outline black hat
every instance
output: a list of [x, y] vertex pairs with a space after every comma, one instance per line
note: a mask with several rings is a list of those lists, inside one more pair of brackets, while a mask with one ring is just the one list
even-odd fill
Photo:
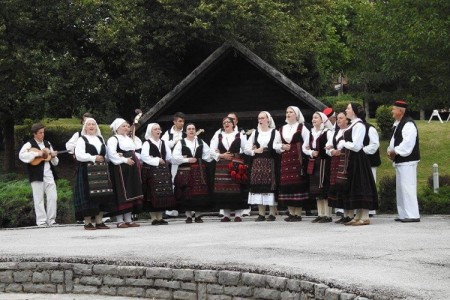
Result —
[[395, 101], [394, 101], [393, 105], [395, 106], [404, 108], [408, 108], [408, 103], [406, 101], [402, 100], [397, 100]]

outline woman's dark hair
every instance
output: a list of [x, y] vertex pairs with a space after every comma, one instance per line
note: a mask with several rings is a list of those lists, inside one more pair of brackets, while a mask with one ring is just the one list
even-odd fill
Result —
[[222, 121], [222, 122], [226, 120], [229, 120], [233, 126], [233, 130], [235, 128], [235, 124], [233, 119], [229, 117], [224, 117]]
[[361, 104], [353, 102], [350, 103], [350, 104], [356, 116], [361, 119], [365, 119], [365, 112], [363, 106]]

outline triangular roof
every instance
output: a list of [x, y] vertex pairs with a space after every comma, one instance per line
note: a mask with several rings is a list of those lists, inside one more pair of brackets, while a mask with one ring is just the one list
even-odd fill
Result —
[[[207, 79], [210, 72], [230, 55], [239, 56], [254, 67], [271, 79], [301, 102], [313, 111], [323, 110], [326, 106], [306, 91], [246, 47], [237, 41], [227, 41], [207, 58], [196, 68], [149, 110], [143, 114], [139, 122], [140, 128], [151, 120], [155, 120], [163, 114], [165, 110], [186, 94], [197, 84], [203, 79]], [[284, 109], [287, 107], [280, 107], [279, 109]]]

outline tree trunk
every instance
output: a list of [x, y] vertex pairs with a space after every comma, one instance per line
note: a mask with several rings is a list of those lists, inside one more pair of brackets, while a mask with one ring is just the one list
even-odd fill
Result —
[[10, 173], [16, 170], [15, 160], [16, 162], [15, 151], [15, 147], [14, 124], [14, 119], [10, 116], [3, 114], [3, 121], [4, 137], [5, 147], [3, 165], [3, 171], [6, 173]]

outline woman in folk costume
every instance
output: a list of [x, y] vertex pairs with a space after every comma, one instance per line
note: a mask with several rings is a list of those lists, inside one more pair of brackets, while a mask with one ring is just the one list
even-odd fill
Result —
[[198, 212], [211, 209], [211, 202], [209, 190], [205, 162], [212, 162], [211, 152], [209, 146], [202, 140], [196, 137], [196, 126], [191, 123], [186, 126], [186, 138], [181, 139], [176, 145], [173, 150], [172, 163], [178, 165], [178, 170], [174, 180], [175, 190], [175, 196], [177, 203], [178, 211], [185, 211], [187, 216], [186, 223], [193, 223], [192, 212], [196, 211], [195, 223], [204, 223]]
[[309, 199], [308, 187], [308, 180], [304, 166], [304, 152], [307, 152], [309, 144], [310, 133], [304, 124], [304, 118], [299, 108], [295, 106], [289, 106], [286, 110], [286, 124], [281, 127], [279, 131], [281, 138], [281, 159], [280, 180], [278, 200], [285, 202], [288, 208], [289, 214], [285, 221], [290, 222], [297, 222], [302, 220], [301, 216], [303, 204]]
[[311, 222], [316, 223], [327, 223], [332, 221], [331, 215], [331, 211], [328, 206], [328, 196], [330, 168], [330, 157], [326, 154], [326, 150], [325, 148], [328, 141], [332, 139], [332, 132], [330, 129], [331, 124], [325, 114], [321, 112], [314, 112], [312, 119], [313, 126], [311, 130], [309, 149], [305, 152], [309, 156], [307, 172], [310, 176], [309, 179], [310, 197], [317, 202], [318, 216]]
[[211, 154], [216, 163], [214, 182], [213, 199], [216, 208], [223, 209], [224, 216], [220, 222], [229, 222], [231, 217], [231, 210], [235, 211], [234, 222], [241, 222], [242, 210], [248, 208], [247, 198], [243, 193], [243, 186], [248, 180], [247, 170], [243, 160], [242, 155], [246, 141], [244, 134], [235, 130], [235, 125], [233, 120], [229, 116], [222, 119], [223, 130], [213, 137], [210, 144]]
[[107, 140], [108, 157], [110, 158], [111, 174], [116, 200], [116, 209], [109, 215], [116, 216], [117, 228], [139, 227], [140, 225], [132, 221], [132, 214], [138, 213], [142, 208], [143, 197], [140, 164], [139, 158], [135, 154], [136, 145], [132, 138], [128, 136], [130, 129], [130, 124], [121, 118], [117, 118], [110, 126], [113, 131], [114, 135]]
[[275, 221], [275, 217], [277, 204], [275, 196], [277, 189], [277, 178], [279, 170], [279, 155], [280, 149], [275, 149], [276, 145], [281, 146], [281, 141], [279, 132], [275, 128], [275, 124], [269, 112], [263, 111], [258, 114], [258, 127], [250, 136], [244, 150], [245, 154], [249, 155], [254, 157], [250, 174], [248, 203], [252, 205], [258, 205], [259, 217], [254, 221], [265, 221], [265, 206], [269, 205], [270, 214], [266, 221]]
[[[330, 207], [342, 209], [344, 207], [343, 202], [342, 195], [339, 194], [337, 182], [342, 178], [338, 178], [338, 172], [339, 164], [344, 165], [345, 155], [343, 151], [337, 150], [337, 146], [339, 142], [344, 139], [343, 135], [345, 131], [349, 125], [350, 121], [346, 116], [344, 112], [340, 112], [337, 116], [337, 122], [338, 130], [335, 131], [331, 140], [328, 140], [326, 147], [326, 153], [331, 157], [330, 170], [330, 184], [328, 196], [328, 204]], [[334, 223], [343, 224], [350, 221], [353, 217], [353, 210], [344, 210], [343, 216], [338, 220]]]
[[88, 230], [105, 229], [110, 229], [102, 222], [103, 213], [114, 209], [114, 196], [112, 187], [110, 182], [108, 166], [106, 162], [107, 154], [106, 146], [96, 121], [92, 118], [86, 118], [78, 139], [75, 145], [75, 157], [78, 162], [76, 172], [76, 181], [74, 191], [74, 201], [76, 220], [84, 219], [84, 229]]
[[144, 211], [149, 211], [152, 219], [152, 225], [166, 225], [169, 223], [163, 219], [163, 212], [167, 209], [172, 209], [176, 205], [174, 197], [170, 164], [172, 157], [171, 151], [166, 142], [160, 139], [161, 131], [160, 125], [156, 123], [152, 123], [147, 126], [145, 137], [145, 141], [142, 146], [141, 159], [143, 163], [142, 171], [142, 175], [144, 199]]
[[344, 210], [352, 210], [356, 209], [356, 215], [354, 219], [344, 224], [349, 225], [357, 226], [370, 224], [369, 214], [369, 210], [378, 208], [378, 200], [377, 191], [369, 160], [363, 149], [363, 143], [366, 132], [366, 127], [359, 116], [363, 116], [364, 110], [362, 106], [356, 103], [350, 103], [346, 110], [346, 116], [351, 120], [351, 124], [344, 133], [344, 139], [338, 143], [337, 149], [345, 152], [345, 158], [343, 167], [339, 166], [338, 175], [345, 179], [342, 183], [340, 189], [342, 196]]

